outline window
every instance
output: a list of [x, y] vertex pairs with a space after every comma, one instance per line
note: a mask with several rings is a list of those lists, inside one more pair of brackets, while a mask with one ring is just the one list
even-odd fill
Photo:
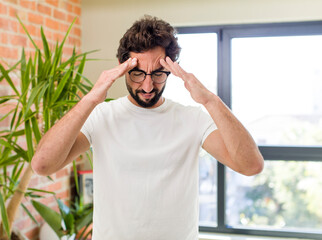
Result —
[[[184, 69], [195, 74], [210, 90], [219, 95], [252, 134], [265, 159], [265, 168], [261, 174], [250, 177], [243, 176], [223, 166], [205, 152], [201, 152], [199, 161], [200, 183], [200, 231], [300, 238], [322, 239], [322, 96], [322, 22], [307, 22], [303, 23], [291, 23], [244, 25], [189, 27], [180, 27], [178, 36], [182, 51], [180, 62]], [[172, 76], [168, 81], [165, 96], [188, 105], [194, 104], [180, 80]]]
[[[208, 89], [217, 94], [217, 33], [202, 33], [198, 34], [180, 34], [177, 38], [182, 49], [179, 61], [181, 66], [188, 71], [193, 73], [199, 79], [204, 79], [203, 83]], [[200, 218], [199, 220], [201, 225], [216, 227], [217, 225], [217, 161], [210, 155], [203, 151], [201, 151], [199, 155], [199, 206]], [[169, 98], [184, 105], [198, 106], [198, 104], [194, 102], [189, 93], [184, 87], [182, 79], [170, 75], [163, 95], [167, 98]], [[197, 48], [193, 46], [201, 46]]]
[[245, 124], [256, 140], [259, 145], [303, 145], [307, 146], [322, 145], [322, 56], [322, 35], [316, 36], [261, 37], [245, 38], [233, 38], [232, 43], [232, 110]]

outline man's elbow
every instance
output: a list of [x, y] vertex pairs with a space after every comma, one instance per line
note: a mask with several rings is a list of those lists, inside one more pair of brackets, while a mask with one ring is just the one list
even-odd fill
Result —
[[46, 176], [50, 175], [50, 173], [48, 171], [48, 167], [46, 167], [46, 165], [42, 163], [41, 158], [40, 160], [38, 156], [34, 156], [32, 159], [31, 164], [31, 166], [33, 170], [37, 175]]
[[259, 157], [255, 159], [254, 160], [251, 166], [252, 167], [247, 168], [243, 174], [247, 176], [253, 176], [258, 174], [262, 172], [264, 168], [264, 160], [262, 156]]

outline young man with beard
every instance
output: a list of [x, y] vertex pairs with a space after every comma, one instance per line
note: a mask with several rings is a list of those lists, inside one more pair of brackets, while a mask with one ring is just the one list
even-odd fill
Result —
[[[259, 173], [263, 167], [263, 159], [254, 141], [247, 131], [217, 96], [205, 88], [194, 75], [183, 70], [176, 61], [180, 52], [174, 28], [162, 20], [150, 17], [146, 17], [134, 23], [121, 39], [117, 55], [120, 65], [102, 73], [91, 91], [42, 138], [32, 162], [33, 169], [40, 175], [49, 175], [61, 169], [92, 146], [94, 157], [94, 199], [93, 240], [117, 239], [148, 240], [158, 239], [163, 240], [198, 240], [198, 153], [201, 146], [219, 161], [234, 170], [242, 174], [251, 175]], [[184, 87], [188, 90], [195, 101], [205, 107], [209, 114], [204, 113], [200, 108], [186, 107], [162, 97], [167, 78], [170, 72], [184, 80]], [[103, 101], [108, 90], [115, 80], [124, 75], [129, 95], [107, 103]]]

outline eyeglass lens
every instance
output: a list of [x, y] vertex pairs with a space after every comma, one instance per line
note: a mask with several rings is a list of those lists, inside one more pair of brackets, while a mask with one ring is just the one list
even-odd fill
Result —
[[141, 71], [135, 71], [135, 70], [130, 72], [130, 77], [132, 81], [137, 82], [141, 82], [145, 80], [146, 76], [147, 75], [151, 75], [152, 81], [156, 83], [162, 83], [167, 80], [168, 74], [166, 72], [158, 71], [153, 72], [150, 74], [145, 73]]

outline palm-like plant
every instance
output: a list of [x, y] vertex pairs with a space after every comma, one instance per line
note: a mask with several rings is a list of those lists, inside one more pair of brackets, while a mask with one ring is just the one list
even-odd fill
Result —
[[[36, 191], [43, 191], [35, 189], [28, 189], [28, 184], [33, 173], [30, 163], [36, 148], [43, 134], [47, 132], [54, 123], [76, 104], [81, 97], [80, 94], [84, 95], [92, 88], [92, 83], [82, 75], [87, 56], [90, 52], [79, 54], [74, 50], [71, 56], [65, 60], [63, 53], [63, 47], [69, 33], [73, 24], [73, 22], [69, 28], [64, 38], [61, 43], [57, 43], [53, 50], [50, 49], [48, 42], [42, 28], [41, 33], [43, 48], [38, 47], [35, 43], [19, 18], [18, 19], [35, 49], [35, 55], [27, 58], [23, 48], [21, 58], [14, 66], [8, 68], [0, 63], [0, 81], [6, 81], [12, 90], [12, 95], [0, 96], [0, 107], [6, 107], [11, 106], [11, 110], [4, 116], [0, 120], [9, 122], [8, 128], [0, 131], [0, 171], [2, 170], [0, 177], [0, 208], [2, 221], [0, 229], [0, 239], [10, 237], [12, 225], [18, 208], [24, 196], [32, 197]], [[20, 87], [15, 86], [13, 78], [18, 75], [20, 79]], [[26, 147], [19, 143], [23, 137], [26, 143]], [[31, 215], [23, 204], [22, 206], [31, 217]]]
[[70, 207], [66, 206], [60, 199], [56, 199], [59, 207], [59, 213], [55, 211], [49, 207], [41, 203], [36, 201], [32, 201], [33, 205], [38, 212], [45, 220], [52, 229], [61, 240], [63, 236], [67, 240], [73, 240], [76, 238], [79, 240], [86, 240], [92, 232], [91, 226], [92, 222], [93, 208], [93, 203], [84, 204], [82, 197], [76, 199], [74, 203], [72, 203]]

